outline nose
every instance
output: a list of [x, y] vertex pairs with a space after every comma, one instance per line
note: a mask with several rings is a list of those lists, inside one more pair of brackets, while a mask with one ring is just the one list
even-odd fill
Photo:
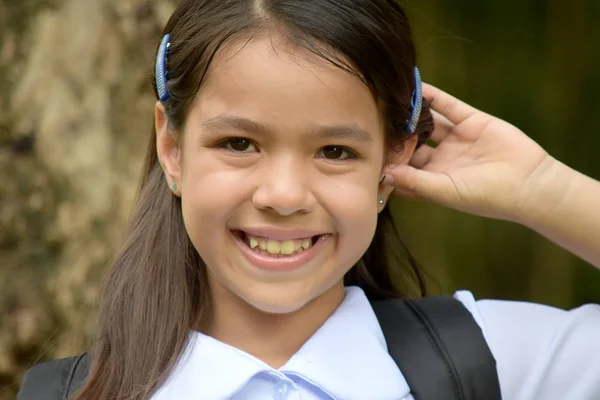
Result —
[[261, 170], [261, 176], [257, 177], [259, 183], [253, 195], [252, 202], [257, 209], [274, 211], [283, 216], [288, 216], [298, 212], [302, 212], [306, 213], [311, 211], [314, 198], [310, 190], [308, 182], [309, 182], [308, 170], [302, 163], [294, 159], [290, 156], [284, 157], [283, 156], [266, 163]]

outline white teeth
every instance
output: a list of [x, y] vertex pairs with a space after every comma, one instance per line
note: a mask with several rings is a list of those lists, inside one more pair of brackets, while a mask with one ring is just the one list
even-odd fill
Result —
[[246, 236], [246, 242], [249, 246], [249, 247], [258, 251], [262, 250], [274, 255], [289, 255], [309, 249], [313, 244], [311, 239], [299, 240], [288, 240], [282, 241], [247, 235]]
[[284, 255], [288, 255], [292, 254], [295, 250], [295, 246], [294, 241], [290, 240], [285, 240], [287, 241], [282, 242], [280, 248], [280, 253]]
[[275, 240], [269, 239], [267, 242], [267, 249], [266, 247], [267, 252], [271, 253], [272, 254], [280, 254], [281, 242]]

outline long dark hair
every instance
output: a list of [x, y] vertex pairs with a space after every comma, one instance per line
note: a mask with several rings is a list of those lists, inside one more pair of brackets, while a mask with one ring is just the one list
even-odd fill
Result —
[[[75, 399], [148, 399], [170, 374], [186, 345], [190, 329], [204, 325], [211, 308], [205, 265], [188, 238], [183, 222], [180, 199], [173, 195], [165, 183], [155, 146], [156, 133], [153, 128], [148, 146], [137, 204], [124, 243], [106, 283], [101, 299], [96, 344], [91, 354], [92, 362], [88, 379]], [[406, 137], [405, 128], [411, 108], [410, 100], [414, 87], [413, 78], [416, 56], [410, 27], [404, 10], [393, 0], [183, 0], [166, 25], [163, 34], [171, 33], [167, 70], [170, 98], [165, 104], [170, 126], [177, 132], [181, 131], [191, 106], [202, 85], [207, 70], [216, 53], [234, 40], [250, 40], [254, 35], [275, 30], [293, 43], [304, 47], [363, 81], [371, 91], [385, 122], [386, 140], [389, 146], [401, 146]], [[381, 212], [373, 241], [361, 260], [346, 274], [345, 284], [360, 286], [371, 300], [425, 294], [425, 283], [416, 263], [399, 236], [388, 207]], [[416, 130], [421, 142], [426, 139], [434, 124], [427, 105]]]

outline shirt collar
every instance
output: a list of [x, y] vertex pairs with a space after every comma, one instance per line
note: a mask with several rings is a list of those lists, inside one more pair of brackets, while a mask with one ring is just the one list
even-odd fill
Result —
[[317, 385], [337, 399], [399, 399], [408, 395], [410, 391], [407, 382], [388, 352], [384, 336], [370, 303], [361, 288], [347, 286], [345, 299], [335, 312], [290, 360], [280, 370], [286, 373], [294, 373]]
[[[406, 381], [388, 352], [384, 336], [371, 306], [363, 291], [357, 287], [347, 287], [344, 301], [323, 325], [279, 371], [289, 375], [298, 376], [318, 387], [336, 399], [398, 399], [407, 396], [410, 391]], [[228, 398], [241, 389], [252, 377], [261, 372], [274, 371], [271, 367], [255, 357], [198, 332], [192, 332], [188, 346], [170, 377], [152, 399], [161, 400], [201, 395], [210, 392], [212, 398]]]

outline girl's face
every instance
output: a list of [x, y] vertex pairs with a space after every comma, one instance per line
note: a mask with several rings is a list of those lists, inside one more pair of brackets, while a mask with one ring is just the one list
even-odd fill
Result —
[[[384, 137], [379, 112], [368, 88], [358, 79], [300, 48], [265, 37], [224, 50], [213, 62], [205, 83], [189, 113], [179, 146], [167, 131], [161, 105], [157, 107], [158, 153], [170, 182], [175, 183], [182, 200], [183, 219], [191, 241], [206, 264], [213, 293], [232, 293], [257, 309], [269, 313], [294, 312], [327, 291], [343, 295], [343, 276], [362, 256], [373, 238], [381, 199], [387, 200], [390, 191], [379, 186], [379, 180], [384, 164]], [[394, 164], [408, 157], [396, 153]], [[409, 145], [403, 152], [413, 151]]]

